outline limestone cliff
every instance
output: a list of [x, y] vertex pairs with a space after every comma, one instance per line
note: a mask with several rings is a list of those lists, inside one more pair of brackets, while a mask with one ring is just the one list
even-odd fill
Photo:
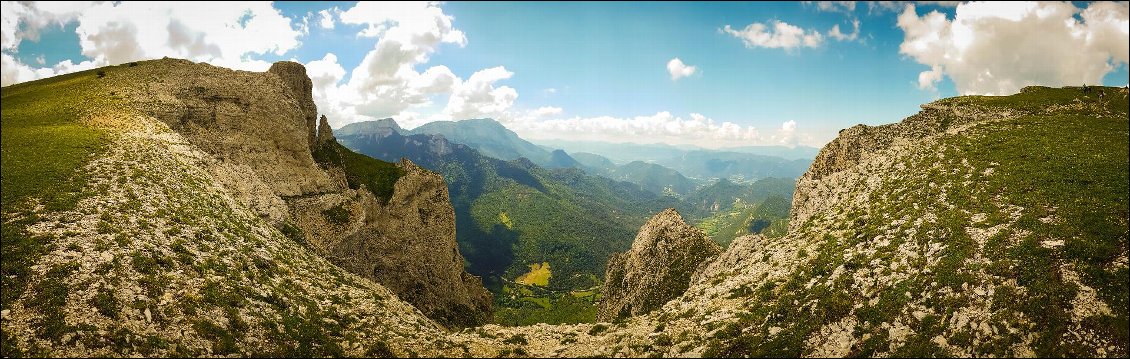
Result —
[[475, 325], [487, 319], [491, 300], [478, 279], [466, 274], [454, 238], [454, 217], [442, 177], [404, 162], [398, 167], [356, 154], [338, 145], [325, 115], [318, 119], [311, 95], [311, 83], [301, 63], [276, 62], [267, 73], [236, 71], [186, 61], [169, 59], [142, 63], [148, 77], [122, 89], [131, 104], [165, 123], [204, 152], [218, 159], [211, 167], [221, 183], [228, 187], [243, 203], [280, 227], [294, 223], [314, 250], [351, 271], [385, 285], [444, 325]]
[[668, 301], [677, 298], [688, 288], [695, 271], [721, 252], [720, 247], [708, 238], [698, 229], [687, 225], [674, 209], [667, 209], [652, 218], [642, 226], [629, 251], [615, 254], [608, 261], [598, 319], [604, 321], [647, 313], [660, 307]]
[[[463, 271], [464, 260], [458, 250], [455, 239], [455, 213], [450, 202], [446, 184], [440, 175], [425, 170], [404, 159], [394, 167], [400, 174], [388, 198], [379, 198], [363, 184], [345, 192], [311, 196], [291, 200], [295, 222], [307, 232], [305, 239], [338, 266], [382, 284], [441, 324], [460, 327], [480, 324], [489, 319], [492, 299], [478, 278]], [[328, 169], [334, 170], [348, 166], [348, 161], [326, 163]], [[348, 150], [334, 142], [332, 151], [344, 152]], [[318, 138], [327, 132], [319, 131]]]
[[291, 96], [298, 102], [305, 124], [307, 132], [307, 140], [312, 146], [315, 141], [315, 137], [317, 110], [312, 98], [312, 80], [307, 76], [305, 67], [298, 63], [286, 61], [273, 63], [268, 72], [275, 74], [283, 80]]

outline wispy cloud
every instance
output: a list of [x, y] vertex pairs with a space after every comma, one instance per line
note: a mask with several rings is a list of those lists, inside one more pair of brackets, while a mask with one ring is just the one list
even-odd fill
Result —
[[820, 32], [813, 30], [808, 30], [780, 21], [773, 21], [769, 24], [759, 23], [752, 23], [739, 30], [733, 28], [729, 25], [724, 26], [721, 31], [742, 40], [747, 48], [761, 47], [766, 48], [779, 48], [788, 50], [803, 47], [815, 48], [823, 44], [824, 38]]

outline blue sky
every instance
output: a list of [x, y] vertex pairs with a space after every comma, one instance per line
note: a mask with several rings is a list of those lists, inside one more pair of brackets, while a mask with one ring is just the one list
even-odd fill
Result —
[[[708, 147], [779, 144], [820, 146], [833, 138], [839, 129], [858, 124], [892, 123], [916, 112], [921, 103], [959, 94], [1009, 94], [1028, 84], [1059, 86], [1091, 81], [1114, 86], [1126, 85], [1126, 3], [931, 4], [823, 2], [801, 3], [712, 3], [690, 2], [634, 3], [509, 3], [471, 2], [357, 5], [351, 2], [234, 3], [202, 15], [201, 9], [166, 4], [26, 5], [4, 2], [4, 84], [130, 60], [171, 56], [260, 72], [274, 60], [294, 60], [306, 64], [315, 83], [315, 101], [335, 126], [389, 116], [409, 127], [436, 120], [493, 117], [525, 137], [692, 144]], [[678, 77], [667, 66], [677, 58], [685, 66]], [[137, 29], [134, 33], [113, 32], [124, 22]], [[1064, 20], [1075, 20], [1074, 32], [1061, 26]], [[174, 38], [191, 39], [197, 47], [175, 42]], [[1036, 13], [1062, 17], [1048, 22]], [[1074, 38], [1083, 28], [1087, 41]]]

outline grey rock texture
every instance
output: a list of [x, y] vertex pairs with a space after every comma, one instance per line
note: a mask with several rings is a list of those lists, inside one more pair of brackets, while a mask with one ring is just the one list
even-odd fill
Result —
[[[395, 181], [393, 197], [386, 205], [365, 188], [348, 188], [344, 162], [323, 166], [314, 161], [313, 148], [339, 148], [326, 116], [317, 118], [311, 95], [311, 83], [301, 63], [278, 62], [266, 73], [236, 71], [187, 61], [167, 59], [147, 62], [134, 69], [143, 68], [153, 77], [137, 79], [137, 85], [124, 88], [132, 105], [163, 122], [201, 150], [217, 159], [212, 167], [218, 181], [246, 206], [279, 227], [291, 221], [301, 230], [305, 241], [317, 252], [350, 271], [384, 285], [443, 325], [463, 326], [480, 324], [489, 317], [491, 299], [478, 278], [465, 273], [455, 240], [454, 215], [442, 177], [407, 162], [399, 164], [406, 174]], [[330, 213], [338, 213], [337, 221], [326, 217]]]
[[315, 142], [314, 140], [315, 145], [323, 145], [332, 142], [336, 141], [331, 126], [329, 125], [327, 117], [323, 115], [319, 121], [317, 133]]
[[701, 230], [687, 225], [675, 209], [667, 209], [652, 218], [642, 226], [629, 251], [615, 254], [610, 259], [606, 270], [603, 297], [598, 314], [598, 320], [609, 321], [624, 317], [644, 314], [661, 307], [667, 302], [682, 295], [690, 285], [692, 277], [698, 269], [720, 253], [720, 247], [705, 236]]
[[364, 218], [365, 224], [361, 230], [344, 238], [327, 250], [332, 258], [340, 258], [337, 263], [348, 270], [370, 277], [395, 292], [425, 313], [443, 324], [459, 326], [471, 326], [487, 322], [492, 300], [490, 293], [485, 290], [480, 279], [463, 271], [464, 258], [459, 253], [455, 239], [455, 214], [449, 198], [447, 186], [440, 175], [423, 169], [405, 159], [397, 165], [405, 171], [405, 175], [396, 183], [393, 195], [386, 206], [378, 205], [370, 195], [366, 196], [363, 208], [372, 209]]
[[[306, 241], [338, 266], [385, 286], [441, 324], [460, 327], [480, 324], [489, 319], [492, 299], [479, 278], [463, 272], [463, 260], [455, 240], [455, 217], [445, 182], [438, 174], [425, 170], [405, 159], [396, 165], [405, 172], [397, 181], [391, 198], [384, 204], [365, 188], [290, 200], [297, 227], [304, 229]], [[348, 220], [338, 223], [326, 216], [328, 210], [343, 209]]]
[[823, 147], [808, 170], [798, 181], [797, 189], [794, 193], [790, 224], [802, 223], [813, 214], [818, 212], [826, 205], [820, 200], [828, 198], [823, 195], [814, 195], [815, 187], [826, 178], [843, 171], [854, 168], [876, 153], [889, 150], [893, 147], [903, 147], [936, 135], [948, 132], [958, 132], [967, 127], [983, 122], [1013, 118], [1030, 113], [1014, 108], [993, 107], [950, 101], [937, 101], [921, 105], [922, 111], [906, 118], [900, 122], [876, 126], [871, 126], [860, 124], [841, 130], [838, 137]]
[[[296, 79], [282, 77], [272, 72], [262, 73], [232, 70], [181, 60], [168, 59], [148, 62], [132, 70], [144, 67], [145, 77], [133, 79], [131, 86], [120, 89], [129, 105], [165, 123], [175, 131], [182, 134], [195, 146], [225, 163], [248, 166], [282, 198], [304, 194], [329, 192], [337, 189], [334, 183], [314, 162], [310, 149], [315, 118], [306, 104], [310, 94], [307, 89], [304, 98], [296, 97], [291, 86]], [[293, 74], [302, 68], [299, 64], [275, 66], [275, 70]]]
[[307, 75], [304, 66], [298, 63], [286, 61], [275, 62], [268, 71], [279, 76], [284, 82], [289, 92], [298, 103], [302, 111], [303, 116], [308, 134], [308, 142], [312, 144], [314, 141], [316, 120], [317, 116], [317, 109], [312, 99], [312, 81]]

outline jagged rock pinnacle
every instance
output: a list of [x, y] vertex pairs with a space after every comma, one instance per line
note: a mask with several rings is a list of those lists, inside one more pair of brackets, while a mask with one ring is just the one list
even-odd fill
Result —
[[329, 124], [326, 116], [322, 115], [320, 118], [317, 133], [317, 139], [315, 143], [319, 145], [331, 142], [336, 140], [334, 136], [333, 131]]
[[605, 277], [604, 295], [598, 315], [598, 320], [609, 321], [622, 317], [644, 314], [661, 307], [666, 302], [679, 296], [688, 288], [691, 278], [699, 267], [721, 252], [720, 247], [705, 236], [701, 230], [687, 225], [677, 211], [670, 207], [656, 215], [643, 225], [628, 252], [615, 254], [610, 258]]
[[288, 61], [281, 61], [273, 64], [268, 71], [279, 76], [290, 91], [290, 93], [298, 103], [303, 113], [305, 124], [308, 134], [308, 144], [315, 144], [315, 136], [317, 116], [317, 109], [312, 99], [312, 81], [307, 75], [305, 67], [299, 63]]

